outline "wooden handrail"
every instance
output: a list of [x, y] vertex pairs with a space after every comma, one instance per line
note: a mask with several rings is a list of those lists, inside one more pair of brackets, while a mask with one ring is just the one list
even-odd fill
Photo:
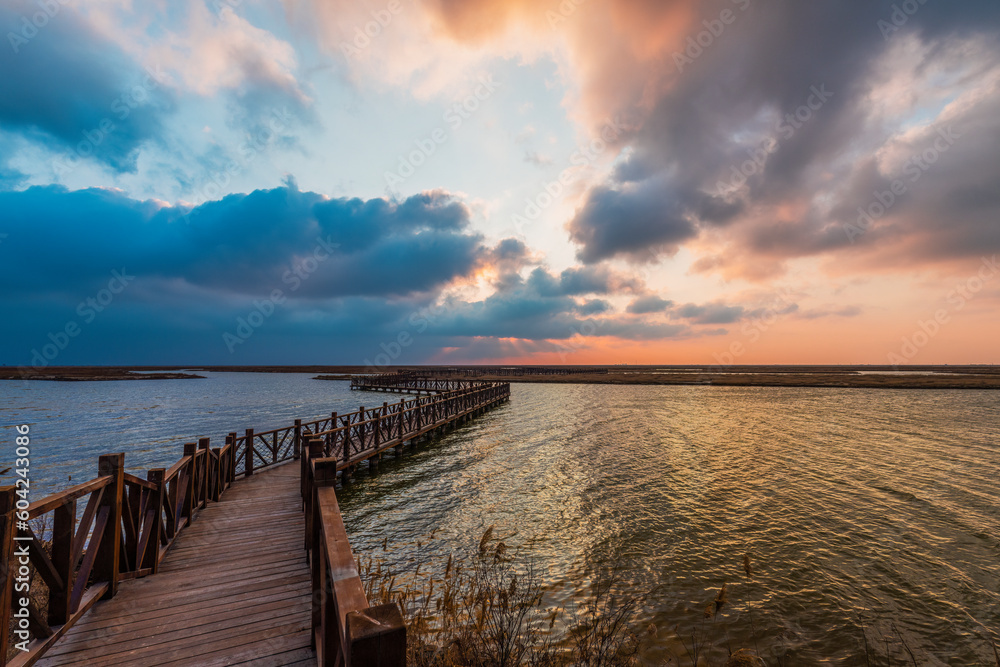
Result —
[[30, 504], [28, 508], [28, 520], [36, 518], [58, 507], [74, 501], [79, 498], [90, 494], [106, 486], [112, 481], [110, 477], [101, 477], [74, 486]]
[[[304, 469], [311, 500], [307, 505], [307, 545], [313, 582], [312, 645], [316, 651], [318, 665], [353, 667], [404, 667], [406, 663], [406, 629], [401, 612], [395, 603], [371, 607], [367, 601], [340, 512], [335, 489], [337, 459], [311, 457]], [[321, 452], [319, 439], [311, 439], [311, 454]]]
[[157, 490], [157, 486], [147, 480], [145, 480], [125, 472], [124, 477], [125, 484], [130, 484], [151, 490]]

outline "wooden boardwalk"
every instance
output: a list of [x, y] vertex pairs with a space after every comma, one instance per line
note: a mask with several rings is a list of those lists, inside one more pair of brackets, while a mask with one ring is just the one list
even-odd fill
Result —
[[[417, 379], [409, 375], [381, 375], [351, 387], [418, 394], [416, 398], [321, 418], [263, 432], [230, 433], [222, 448], [212, 448], [208, 437], [184, 446], [184, 456], [168, 469], [154, 468], [144, 478], [125, 472], [123, 452], [99, 456], [97, 477], [31, 503], [27, 498], [27, 481], [0, 489], [0, 667], [143, 665], [320, 665], [332, 667], [402, 667], [406, 660], [406, 627], [396, 603], [371, 606], [366, 599], [334, 491], [366, 460], [372, 468], [390, 450], [401, 456], [407, 447], [450, 430], [509, 400], [509, 382]], [[20, 456], [28, 457], [28, 424], [18, 428]]]
[[311, 614], [311, 576], [303, 545], [304, 526], [298, 462], [261, 471], [233, 486], [219, 501], [204, 507], [192, 525], [178, 536], [155, 576], [123, 582], [114, 598], [93, 608], [56, 643], [37, 664], [42, 666], [71, 665], [103, 666], [108, 665], [316, 665], [315, 652], [310, 648]]

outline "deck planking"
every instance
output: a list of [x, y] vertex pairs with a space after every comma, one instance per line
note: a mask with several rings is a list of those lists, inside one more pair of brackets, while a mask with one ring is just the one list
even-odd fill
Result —
[[311, 577], [303, 545], [304, 521], [301, 507], [299, 466], [293, 463], [261, 471], [233, 486], [220, 500], [203, 509], [189, 528], [181, 533], [162, 562], [157, 576], [122, 582], [114, 599], [99, 603], [35, 664], [45, 667], [65, 666], [158, 665], [251, 665], [255, 667], [315, 664], [315, 653], [310, 647], [311, 608]]

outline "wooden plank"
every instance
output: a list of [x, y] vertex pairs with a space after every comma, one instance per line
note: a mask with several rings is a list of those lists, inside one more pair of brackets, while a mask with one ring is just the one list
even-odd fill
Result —
[[308, 608], [309, 601], [306, 597], [282, 605], [271, 605], [267, 610], [256, 607], [229, 610], [211, 618], [211, 621], [195, 624], [180, 622], [170, 626], [155, 627], [147, 632], [113, 641], [103, 637], [93, 638], [85, 644], [77, 644], [72, 652], [64, 653], [60, 656], [46, 656], [50, 665], [64, 665], [88, 659], [94, 665], [122, 663], [122, 656], [131, 661], [138, 657], [152, 653], [167, 653], [190, 644], [213, 645], [227, 639], [241, 637], [251, 626], [255, 632], [290, 624], [301, 627], [304, 610]]
[[135, 638], [150, 637], [163, 633], [178, 631], [203, 625], [206, 621], [224, 621], [229, 619], [246, 617], [249, 612], [253, 614], [275, 614], [287, 609], [308, 606], [308, 602], [297, 589], [257, 599], [251, 609], [243, 602], [236, 602], [214, 608], [204, 608], [197, 610], [197, 615], [193, 613], [178, 614], [157, 619], [149, 619], [143, 618], [134, 623], [117, 625], [101, 629], [101, 632], [81, 633], [73, 637], [68, 637], [54, 647], [46, 656], [48, 658], [78, 650], [92, 648], [102, 643], [109, 644], [130, 641]]
[[61, 664], [67, 666], [106, 667], [117, 665], [152, 667], [163, 665], [195, 665], [199, 666], [226, 664], [281, 653], [308, 645], [308, 639], [302, 641], [301, 637], [304, 633], [300, 622], [280, 623], [283, 619], [278, 619], [279, 624], [271, 624], [254, 635], [250, 642], [241, 636], [228, 636], [238, 629], [230, 630], [215, 639], [196, 642], [179, 641], [173, 644], [160, 645], [119, 654], [113, 653], [98, 657], [88, 655], [78, 660], [71, 659]]

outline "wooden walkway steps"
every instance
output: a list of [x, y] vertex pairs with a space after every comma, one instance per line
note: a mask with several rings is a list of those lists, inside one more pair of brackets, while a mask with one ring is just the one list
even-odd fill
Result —
[[311, 576], [303, 548], [304, 521], [301, 506], [299, 466], [283, 465], [259, 472], [236, 485], [217, 502], [206, 507], [188, 529], [182, 532], [161, 564], [157, 576], [123, 582], [114, 598], [93, 608], [56, 643], [37, 664], [46, 667], [78, 665], [99, 666], [122, 665], [316, 665], [315, 652], [310, 647], [311, 615]]

